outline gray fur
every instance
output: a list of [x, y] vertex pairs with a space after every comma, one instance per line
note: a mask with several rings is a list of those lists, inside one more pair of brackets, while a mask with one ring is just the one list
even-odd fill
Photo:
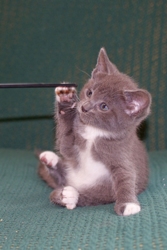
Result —
[[[86, 151], [86, 147], [91, 144], [90, 149], [91, 159], [98, 164], [104, 165], [108, 173], [98, 177], [94, 183], [75, 187], [80, 195], [77, 204], [79, 206], [95, 205], [116, 202], [115, 207], [116, 214], [123, 215], [127, 203], [132, 203], [139, 204], [136, 196], [146, 188], [148, 181], [148, 165], [147, 154], [144, 145], [138, 138], [136, 132], [138, 125], [150, 114], [151, 96], [146, 90], [139, 89], [137, 85], [131, 78], [124, 74], [120, 73], [116, 66], [109, 61], [106, 51], [102, 48], [99, 54], [96, 66], [92, 73], [91, 79], [87, 82], [81, 91], [79, 99], [74, 91], [71, 96], [71, 91], [67, 92], [58, 93], [60, 100], [58, 104], [56, 101], [56, 110], [55, 121], [57, 124], [57, 140], [56, 149], [61, 157], [57, 166], [49, 166], [44, 169], [44, 164], [40, 163], [39, 172], [40, 176], [51, 186], [55, 189], [50, 196], [52, 202], [62, 205], [64, 205], [61, 199], [62, 191], [65, 186], [71, 185], [69, 178], [69, 173], [75, 169], [76, 173], [81, 167], [81, 153]], [[93, 131], [90, 138], [93, 138], [93, 133], [97, 134], [101, 131], [99, 135], [94, 137], [94, 141], [89, 144], [89, 137], [85, 132], [87, 128], [92, 128], [87, 131]], [[104, 106], [105, 110], [101, 110], [102, 105]], [[87, 167], [91, 168], [91, 165]]]

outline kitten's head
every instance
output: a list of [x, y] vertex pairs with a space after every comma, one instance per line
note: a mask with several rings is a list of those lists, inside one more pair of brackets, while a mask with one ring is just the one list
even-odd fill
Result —
[[96, 66], [92, 73], [91, 78], [85, 85], [81, 91], [80, 96], [80, 103], [79, 101], [78, 109], [81, 121], [85, 124], [102, 129], [106, 131], [110, 131], [116, 137], [136, 128], [140, 123], [144, 119], [147, 117], [150, 111], [151, 99], [151, 95], [145, 90], [138, 88], [136, 83], [132, 79], [126, 75], [120, 72], [114, 64], [110, 62], [108, 57], [104, 48], [102, 48], [99, 53]]

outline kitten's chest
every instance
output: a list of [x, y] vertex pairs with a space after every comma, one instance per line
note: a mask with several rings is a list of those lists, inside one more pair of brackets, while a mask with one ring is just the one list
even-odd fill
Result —
[[95, 132], [87, 130], [81, 135], [86, 141], [84, 149], [80, 150], [79, 148], [78, 153], [79, 151], [78, 158], [78, 166], [76, 169], [72, 168], [69, 171], [68, 179], [69, 181], [69, 185], [71, 185], [78, 189], [86, 187], [87, 188], [96, 185], [97, 182], [105, 178], [108, 178], [109, 174], [109, 172], [105, 165], [100, 161], [96, 161], [93, 156], [93, 148], [95, 141], [97, 137], [97, 130], [96, 133], [91, 133], [90, 135], [90, 132]]

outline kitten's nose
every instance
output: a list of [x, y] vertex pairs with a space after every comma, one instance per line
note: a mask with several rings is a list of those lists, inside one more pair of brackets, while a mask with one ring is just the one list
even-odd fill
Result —
[[82, 112], [86, 113], [87, 112], [89, 111], [85, 109], [83, 105], [81, 108]]

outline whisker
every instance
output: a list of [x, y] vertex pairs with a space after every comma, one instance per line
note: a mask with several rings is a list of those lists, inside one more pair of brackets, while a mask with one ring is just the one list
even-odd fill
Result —
[[84, 73], [88, 76], [91, 77], [91, 75], [89, 75], [86, 71], [82, 70], [76, 66], [76, 68], [80, 71]]

